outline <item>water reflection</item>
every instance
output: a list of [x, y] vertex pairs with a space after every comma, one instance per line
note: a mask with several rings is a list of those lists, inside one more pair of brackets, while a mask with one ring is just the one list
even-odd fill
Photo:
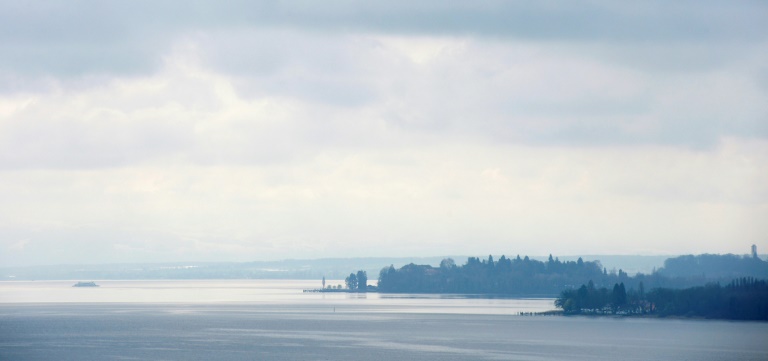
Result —
[[318, 281], [304, 280], [202, 280], [154, 281], [123, 281], [105, 280], [96, 282], [102, 287], [94, 288], [79, 288], [71, 287], [76, 281], [46, 281], [0, 282], [0, 303], [128, 303], [132, 304], [153, 303], [248, 304], [324, 312], [329, 309], [338, 312], [378, 312], [489, 314], [517, 314], [521, 312], [541, 312], [553, 309], [553, 300], [544, 298], [532, 299], [523, 299], [499, 297], [480, 297], [476, 295], [395, 294], [361, 293], [303, 293], [303, 289], [310, 289], [318, 286]]

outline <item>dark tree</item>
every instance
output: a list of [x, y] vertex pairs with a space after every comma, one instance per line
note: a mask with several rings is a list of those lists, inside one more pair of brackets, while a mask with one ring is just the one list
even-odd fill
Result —
[[565, 314], [578, 314], [582, 313], [595, 314], [601, 314], [606, 313], [607, 306], [609, 302], [608, 290], [605, 288], [596, 289], [592, 280], [586, 285], [582, 285], [578, 290], [570, 289], [561, 292], [560, 296], [555, 300], [555, 306], [563, 309]]
[[367, 274], [364, 270], [359, 270], [356, 275], [357, 281], [357, 288], [359, 292], [366, 292], [367, 290]]
[[611, 297], [611, 302], [613, 307], [614, 313], [619, 309], [624, 306], [627, 302], [627, 296], [625, 287], [623, 283], [619, 284], [614, 285]]
[[350, 273], [350, 274], [345, 280], [346, 285], [349, 290], [357, 290], [358, 286], [358, 279], [356, 274], [354, 273]]
[[441, 269], [450, 269], [456, 267], [455, 262], [452, 258], [446, 258], [441, 261], [440, 266]]
[[[623, 284], [614, 284], [613, 290], [610, 294], [606, 288], [595, 289], [590, 282], [589, 286], [583, 285], [578, 289], [565, 289], [555, 301], [555, 306], [563, 309], [565, 314], [598, 314], [615, 313], [619, 310], [627, 314], [644, 314], [649, 313], [661, 316], [677, 316], [745, 320], [768, 320], [768, 282], [747, 277], [736, 279], [723, 288], [715, 282], [702, 286], [682, 289], [654, 288], [645, 297], [633, 289], [627, 292]], [[607, 308], [608, 303], [611, 307]]]

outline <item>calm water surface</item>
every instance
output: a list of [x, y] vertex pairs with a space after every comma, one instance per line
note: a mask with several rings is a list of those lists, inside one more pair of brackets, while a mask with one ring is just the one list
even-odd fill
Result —
[[302, 293], [302, 289], [320, 286], [318, 281], [97, 281], [101, 288], [71, 288], [72, 282], [0, 282], [0, 360], [408, 360], [768, 360], [768, 323], [742, 322], [538, 316], [534, 317], [516, 316], [519, 311], [532, 312], [552, 309], [552, 299], [485, 299], [408, 295]]

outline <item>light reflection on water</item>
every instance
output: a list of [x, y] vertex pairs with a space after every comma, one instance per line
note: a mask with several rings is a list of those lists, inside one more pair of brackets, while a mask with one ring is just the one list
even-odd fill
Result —
[[461, 360], [641, 360], [768, 360], [765, 342], [768, 323], [685, 320], [629, 319], [572, 317], [531, 317], [489, 314], [369, 312], [314, 312], [311, 307], [285, 308], [279, 305], [227, 304], [196, 303], [192, 304], [54, 303], [0, 304], [0, 360], [94, 360], [117, 359], [216, 360], [418, 360], [430, 361]]
[[767, 360], [768, 354], [765, 338], [768, 333], [768, 323], [595, 317], [535, 317], [517, 316], [517, 311], [532, 312], [552, 309], [552, 299], [487, 299], [437, 295], [387, 294], [305, 293], [301, 290], [318, 286], [318, 281], [245, 280], [241, 281], [98, 281], [100, 288], [71, 288], [75, 282], [0, 282], [0, 360], [95, 360], [116, 359], [225, 360], [486, 360]]
[[[324, 311], [349, 312], [455, 313], [468, 314], [517, 314], [521, 312], [542, 312], [554, 309], [552, 299], [540, 298], [536, 299], [486, 298], [458, 295], [390, 294], [366, 293], [328, 293], [302, 292], [320, 286], [319, 281], [303, 280], [223, 280], [123, 281], [105, 280], [96, 282], [101, 287], [93, 288], [70, 287], [77, 281], [34, 281], [0, 282], [0, 303], [201, 303], [205, 304], [226, 303], [237, 303], [261, 305], [274, 305], [311, 312]], [[328, 284], [336, 284], [342, 281], [330, 280]]]

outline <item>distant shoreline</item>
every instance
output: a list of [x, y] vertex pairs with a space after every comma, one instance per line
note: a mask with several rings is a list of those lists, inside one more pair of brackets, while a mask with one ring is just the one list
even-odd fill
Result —
[[355, 290], [345, 289], [303, 289], [302, 293], [379, 293], [376, 291], [367, 291], [363, 292]]
[[548, 294], [520, 294], [478, 293], [474, 294], [454, 293], [424, 292], [408, 292], [404, 293], [396, 292], [384, 292], [377, 290], [370, 290], [363, 292], [346, 288], [342, 289], [303, 289], [302, 293], [367, 293], [387, 295], [407, 294], [411, 295], [432, 296], [450, 296], [450, 298], [473, 299], [555, 299], [558, 295]]

